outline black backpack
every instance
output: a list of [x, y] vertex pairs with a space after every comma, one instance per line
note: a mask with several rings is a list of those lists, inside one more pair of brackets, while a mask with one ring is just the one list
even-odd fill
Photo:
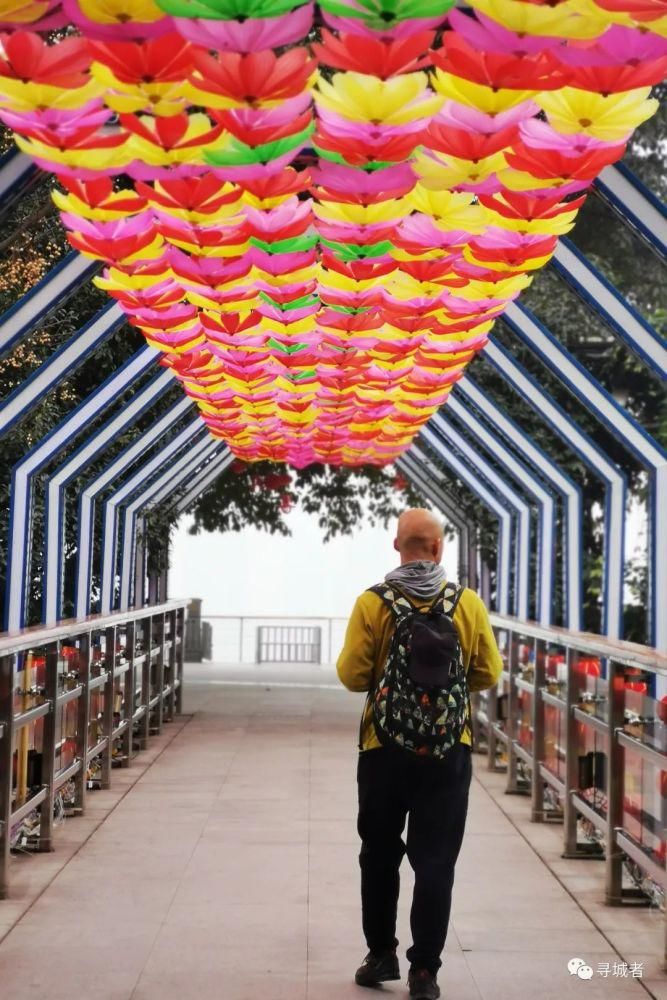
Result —
[[[467, 708], [470, 704], [470, 695], [458, 632], [453, 622], [453, 615], [464, 588], [448, 582], [428, 608], [420, 610], [395, 586], [381, 584], [371, 588], [391, 610], [395, 620], [395, 627], [383, 672], [377, 684], [369, 690], [368, 700], [372, 702], [372, 719], [379, 741], [384, 745], [396, 745], [421, 756], [442, 759], [450, 748], [458, 743], [467, 723]], [[363, 711], [359, 743], [361, 749], [361, 733], [365, 710]]]

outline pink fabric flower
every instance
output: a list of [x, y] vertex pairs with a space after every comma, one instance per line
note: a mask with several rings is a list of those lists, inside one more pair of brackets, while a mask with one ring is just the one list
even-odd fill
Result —
[[436, 121], [454, 128], [490, 135], [510, 126], [515, 125], [537, 114], [540, 110], [539, 106], [532, 101], [525, 101], [506, 111], [494, 115], [490, 115], [452, 100], [446, 100], [435, 117]]
[[557, 37], [528, 35], [520, 35], [504, 27], [480, 12], [476, 12], [475, 16], [470, 16], [454, 8], [448, 15], [448, 21], [453, 29], [480, 52], [506, 53], [517, 56], [538, 54], [547, 50], [563, 48], [563, 40]]
[[361, 19], [336, 16], [323, 10], [323, 16], [328, 26], [339, 32], [348, 33], [370, 38], [384, 40], [401, 40], [423, 31], [433, 30], [442, 25], [445, 17], [419, 18], [410, 18], [380, 32], [368, 27]]
[[667, 55], [667, 38], [651, 33], [620, 25], [611, 25], [606, 32], [593, 41], [588, 43], [571, 40], [558, 51], [557, 55], [562, 62], [574, 66], [586, 66], [633, 65], [660, 59]]
[[238, 52], [245, 53], [280, 47], [298, 42], [307, 36], [312, 27], [314, 4], [308, 4], [282, 16], [263, 18], [249, 18], [244, 21], [185, 18], [175, 17], [173, 21], [176, 30], [184, 37], [204, 48], [227, 52]]

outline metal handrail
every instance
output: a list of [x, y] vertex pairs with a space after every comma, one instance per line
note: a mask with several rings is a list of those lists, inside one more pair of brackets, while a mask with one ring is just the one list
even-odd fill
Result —
[[[490, 619], [506, 662], [497, 686], [474, 696], [474, 729], [485, 733], [488, 770], [503, 770], [497, 761], [498, 748], [506, 755], [507, 793], [529, 793], [532, 822], [560, 817], [563, 821], [563, 858], [601, 857], [601, 853], [578, 841], [578, 822], [583, 816], [599, 833], [604, 851], [605, 873], [605, 903], [616, 906], [624, 903], [623, 870], [625, 856], [667, 896], [667, 872], [661, 858], [650, 854], [623, 825], [626, 803], [626, 767], [624, 751], [635, 752], [658, 774], [667, 768], [667, 753], [662, 739], [651, 745], [625, 731], [626, 681], [634, 668], [661, 678], [667, 676], [667, 655], [655, 649], [591, 634], [526, 622], [510, 616], [491, 614]], [[595, 733], [604, 757], [604, 780], [600, 791], [607, 801], [604, 814], [585, 800], [578, 782], [582, 724], [586, 733]], [[604, 703], [604, 714], [586, 712], [581, 698], [583, 674], [577, 661], [592, 657], [600, 661], [602, 675], [595, 678], [595, 700]], [[563, 675], [557, 678], [563, 689], [557, 695], [548, 689], [549, 670], [548, 659], [555, 647], [564, 653]], [[547, 709], [558, 714], [557, 774], [547, 752]], [[650, 828], [650, 834], [662, 843], [667, 833], [664, 808], [658, 807], [657, 829]], [[521, 669], [519, 650], [527, 648], [532, 676]], [[556, 793], [560, 809], [549, 808], [545, 795], [547, 785]], [[663, 966], [667, 971], [667, 910], [666, 906]], [[502, 721], [498, 719], [500, 698], [507, 699]], [[523, 769], [524, 784], [519, 781], [519, 768]], [[520, 732], [527, 733], [527, 740], [519, 739]], [[526, 699], [521, 710], [519, 698]]]
[[119, 612], [93, 615], [77, 618], [63, 620], [52, 626], [39, 625], [12, 632], [0, 632], [0, 657], [35, 647], [40, 647], [56, 641], [91, 631], [103, 630], [119, 623], [135, 622], [145, 618], [174, 611], [187, 606], [187, 601], [172, 600], [162, 604]]
[[[186, 601], [171, 601], [158, 605], [59, 622], [53, 627], [39, 626], [0, 636], [0, 900], [9, 894], [9, 867], [12, 833], [33, 810], [39, 810], [39, 831], [35, 847], [41, 851], [53, 850], [55, 793], [70, 779], [74, 782], [74, 811], [85, 813], [88, 765], [99, 760], [102, 788], [110, 788], [115, 746], [120, 750], [120, 766], [130, 766], [136, 734], [140, 751], [146, 748], [151, 734], [161, 732], [163, 725], [182, 710], [185, 619]], [[23, 783], [14, 790], [13, 761], [17, 732], [33, 725], [39, 718], [43, 727], [39, 778], [41, 789], [31, 796], [27, 786], [27, 756], [21, 762]], [[76, 724], [66, 738], [58, 740], [58, 726], [63, 724], [63, 709], [75, 703]], [[25, 671], [38, 668], [30, 661], [29, 653], [39, 653], [44, 673], [37, 689]], [[76, 648], [75, 660], [68, 660], [67, 672], [60, 672], [63, 646]], [[71, 740], [75, 758], [65, 765], [58, 755], [67, 740]], [[104, 640], [100, 658], [93, 658], [97, 636]], [[120, 636], [126, 648], [120, 661], [116, 650]], [[17, 692], [17, 679], [22, 673], [25, 690]], [[15, 703], [19, 692], [24, 702], [19, 712]], [[63, 690], [65, 679], [74, 685]], [[115, 712], [115, 703], [120, 698], [120, 710]], [[146, 649], [137, 650], [138, 639]], [[91, 723], [98, 723], [91, 734]]]
[[518, 635], [529, 637], [591, 654], [629, 666], [639, 667], [667, 676], [667, 654], [646, 646], [621, 640], [615, 640], [593, 633], [573, 631], [555, 626], [544, 626], [532, 621], [524, 621], [515, 617], [491, 613], [489, 617], [493, 626], [500, 630], [508, 630]]

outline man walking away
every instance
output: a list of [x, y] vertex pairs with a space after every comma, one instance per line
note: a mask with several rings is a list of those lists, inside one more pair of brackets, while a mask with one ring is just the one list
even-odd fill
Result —
[[[362, 919], [368, 954], [354, 976], [358, 985], [371, 987], [400, 977], [395, 934], [399, 893], [399, 867], [406, 851], [415, 877], [410, 920], [413, 943], [405, 955], [410, 963], [408, 986], [412, 1000], [434, 1000], [441, 995], [437, 980], [449, 922], [455, 866], [463, 838], [472, 770], [472, 735], [468, 694], [495, 686], [502, 672], [502, 662], [484, 603], [474, 591], [448, 584], [441, 564], [444, 537], [442, 524], [426, 509], [411, 509], [400, 515], [394, 548], [400, 555], [400, 566], [386, 575], [384, 583], [361, 594], [352, 611], [337, 669], [340, 680], [351, 691], [369, 693], [360, 728], [357, 780], [358, 784]], [[401, 839], [407, 817], [406, 843]]]

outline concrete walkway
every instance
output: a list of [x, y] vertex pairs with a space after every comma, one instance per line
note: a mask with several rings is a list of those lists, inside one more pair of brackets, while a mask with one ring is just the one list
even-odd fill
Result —
[[[240, 675], [205, 669], [215, 683], [203, 683], [204, 674], [189, 673], [185, 710], [193, 715], [0, 943], [0, 996], [5, 1000], [236, 1000], [362, 1000], [372, 994], [355, 986], [351, 976], [365, 953], [360, 924], [356, 828], [355, 733], [362, 698], [325, 686], [335, 679], [326, 671], [317, 675], [323, 687], [233, 685]], [[621, 957], [499, 805], [482, 758], [476, 756], [466, 837], [458, 865], [452, 919], [440, 979], [444, 1000], [544, 1000], [667, 997], [666, 978], [645, 967], [642, 978], [612, 974]], [[408, 917], [411, 872], [406, 864], [398, 935], [401, 953], [410, 944]], [[568, 973], [567, 963], [577, 956], [594, 969], [589, 982]], [[402, 955], [403, 981], [383, 988], [386, 997], [405, 998], [407, 963]], [[282, 676], [282, 684], [300, 685], [305, 680], [299, 672]], [[598, 970], [609, 962], [608, 977]]]

